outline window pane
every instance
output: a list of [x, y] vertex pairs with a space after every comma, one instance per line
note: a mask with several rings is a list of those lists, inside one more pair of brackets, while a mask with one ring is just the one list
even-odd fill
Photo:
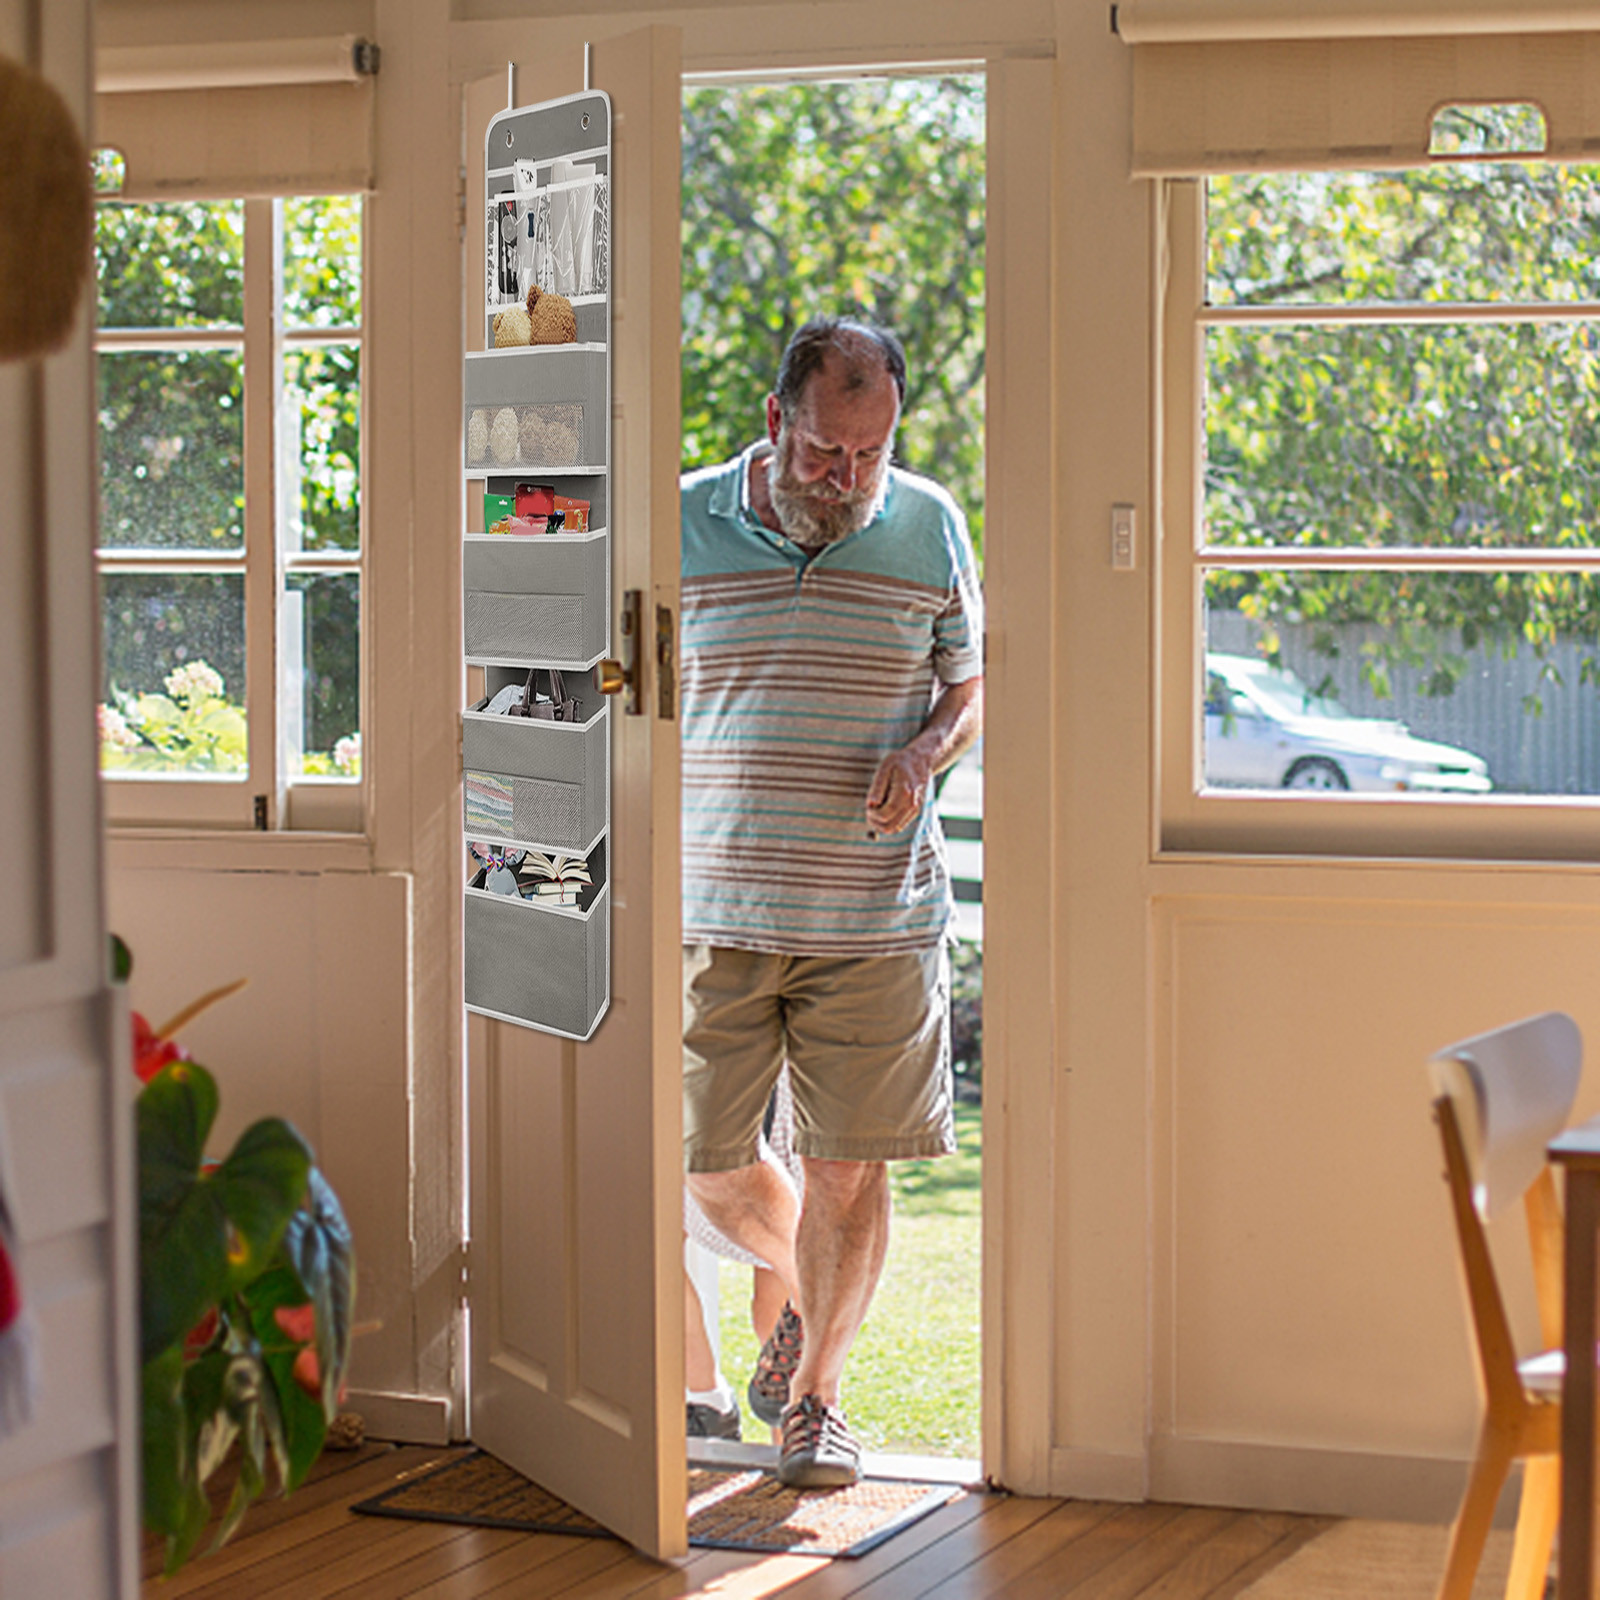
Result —
[[1211, 327], [1206, 340], [1206, 538], [1216, 545], [1590, 546], [1600, 542], [1600, 331], [1591, 323], [1464, 326], [1376, 325], [1283, 329]]
[[189, 202], [154, 204], [103, 202], [97, 209], [96, 260], [99, 288], [99, 323], [102, 327], [155, 328], [242, 325], [243, 316], [243, 202]]
[[1435, 113], [1430, 132], [1428, 155], [1459, 157], [1495, 155], [1526, 155], [1543, 153], [1548, 147], [1548, 127], [1542, 110], [1535, 104], [1458, 103], [1444, 106]]
[[111, 573], [102, 575], [103, 659], [100, 717], [102, 770], [190, 776], [213, 774], [245, 775], [247, 756], [244, 710], [245, 674], [245, 616], [243, 575], [156, 575]]
[[359, 549], [360, 384], [359, 347], [351, 345], [291, 349], [285, 356], [279, 443], [286, 467], [282, 493], [288, 549]]
[[362, 201], [360, 196], [330, 196], [286, 200], [283, 204], [283, 310], [285, 327], [349, 327], [359, 325], [361, 317]]
[[1457, 794], [1600, 795], [1600, 583], [1593, 576], [1561, 573], [1439, 574], [1213, 571], [1206, 579], [1205, 783], [1212, 786], [1275, 789], [1290, 787]]
[[103, 352], [98, 360], [101, 498], [99, 538], [102, 546], [187, 549], [221, 553], [243, 547], [243, 459], [242, 354], [236, 351]]
[[1600, 212], [1600, 168], [1509, 162], [1447, 164], [1402, 172], [1273, 174], [1215, 178], [1208, 182], [1208, 301], [1217, 305], [1377, 301], [1566, 301], [1600, 298], [1600, 255], [1595, 224]]
[[355, 573], [290, 575], [283, 595], [285, 656], [284, 715], [290, 749], [290, 775], [358, 778], [360, 774], [361, 746], [359, 704], [359, 577]]

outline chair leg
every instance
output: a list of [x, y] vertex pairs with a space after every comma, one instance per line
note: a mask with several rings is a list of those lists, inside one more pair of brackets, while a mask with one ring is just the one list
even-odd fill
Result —
[[1497, 1503], [1513, 1458], [1512, 1443], [1501, 1433], [1484, 1430], [1470, 1474], [1467, 1489], [1452, 1528], [1445, 1571], [1437, 1591], [1437, 1600], [1469, 1600]]
[[1510, 1573], [1505, 1593], [1507, 1600], [1542, 1600], [1560, 1508], [1560, 1466], [1558, 1456], [1537, 1456], [1526, 1460]]

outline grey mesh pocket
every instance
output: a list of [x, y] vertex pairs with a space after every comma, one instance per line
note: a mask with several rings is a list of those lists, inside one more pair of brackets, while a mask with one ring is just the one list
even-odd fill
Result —
[[583, 596], [468, 591], [464, 600], [464, 630], [467, 656], [487, 659], [575, 661], [583, 658]]
[[466, 904], [464, 954], [466, 1004], [581, 1037], [588, 1032], [593, 1016], [589, 988], [592, 943], [605, 940], [603, 927], [513, 902], [496, 903], [502, 897], [469, 895]]
[[541, 779], [515, 778], [512, 782], [512, 837], [563, 848], [583, 850], [590, 842], [582, 837], [583, 817], [582, 785]]

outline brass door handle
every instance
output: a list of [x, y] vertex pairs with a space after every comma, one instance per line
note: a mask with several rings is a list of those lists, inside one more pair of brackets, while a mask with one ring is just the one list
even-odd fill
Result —
[[627, 715], [640, 715], [642, 711], [639, 644], [642, 607], [642, 590], [627, 590], [623, 597], [619, 628], [622, 644], [622, 660], [606, 659], [599, 663], [595, 673], [596, 684], [601, 693], [611, 695], [626, 692], [623, 708]]

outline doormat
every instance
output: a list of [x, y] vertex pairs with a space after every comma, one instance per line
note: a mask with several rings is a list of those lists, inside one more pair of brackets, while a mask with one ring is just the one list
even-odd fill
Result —
[[[965, 1492], [956, 1486], [868, 1478], [846, 1489], [800, 1490], [783, 1487], [772, 1474], [758, 1470], [691, 1466], [688, 1475], [689, 1542], [694, 1547], [849, 1558], [863, 1555], [910, 1524]], [[610, 1538], [608, 1530], [483, 1451], [434, 1468], [350, 1508], [359, 1513], [539, 1532]]]

